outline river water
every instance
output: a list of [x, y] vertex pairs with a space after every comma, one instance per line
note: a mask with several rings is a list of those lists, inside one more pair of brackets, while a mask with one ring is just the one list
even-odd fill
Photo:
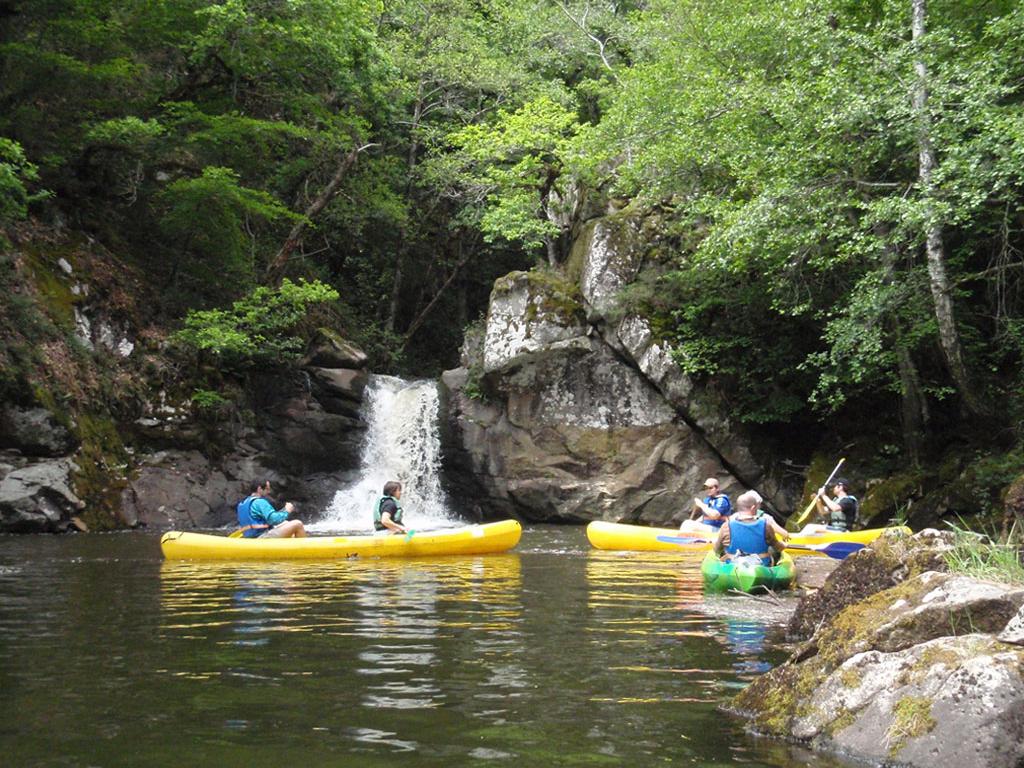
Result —
[[740, 723], [716, 711], [717, 705], [785, 655], [774, 639], [786, 612], [771, 603], [733, 596], [704, 597], [693, 556], [653, 553], [609, 553], [590, 550], [582, 528], [527, 528], [519, 546], [509, 554], [458, 558], [261, 564], [164, 562], [154, 534], [0, 537], [0, 763], [10, 766], [544, 766], [687, 765], [710, 766], [836, 766], [844, 764], [782, 744], [745, 736]]

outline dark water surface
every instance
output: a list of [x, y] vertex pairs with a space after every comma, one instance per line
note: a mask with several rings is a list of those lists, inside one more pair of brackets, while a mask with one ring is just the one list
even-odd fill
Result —
[[0, 763], [6, 766], [546, 766], [838, 766], [844, 763], [743, 734], [741, 724], [716, 711], [716, 706], [786, 654], [771, 644], [781, 613], [769, 603], [731, 596], [703, 597], [696, 558], [655, 553], [604, 553], [591, 550], [581, 527], [528, 529], [513, 553], [481, 557], [265, 564], [163, 562], [156, 534], [0, 537]]

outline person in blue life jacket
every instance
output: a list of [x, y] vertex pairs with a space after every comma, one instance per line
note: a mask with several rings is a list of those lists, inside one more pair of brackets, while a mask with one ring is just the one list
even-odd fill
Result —
[[276, 509], [267, 498], [271, 492], [271, 484], [268, 480], [255, 482], [251, 495], [237, 504], [236, 510], [243, 537], [250, 538], [262, 537], [271, 538], [305, 537], [306, 531], [301, 521], [287, 519], [294, 510], [294, 505], [287, 501], [281, 509]]
[[706, 494], [703, 500], [695, 497], [691, 519], [684, 521], [680, 527], [680, 532], [689, 532], [707, 535], [715, 535], [732, 512], [732, 506], [728, 496], [721, 491], [720, 484], [717, 478], [709, 477], [704, 481], [704, 490]]
[[[835, 478], [830, 487], [833, 498], [829, 498], [824, 487], [819, 489], [815, 498], [815, 510], [818, 515], [825, 518], [824, 530], [833, 531], [852, 531], [855, 524], [859, 510], [859, 501], [849, 493], [849, 481], [844, 478]], [[816, 526], [807, 526], [821, 528], [820, 524]]]
[[763, 565], [772, 565], [773, 555], [780, 553], [785, 549], [785, 545], [776, 534], [773, 526], [769, 524], [768, 516], [758, 514], [762, 497], [754, 491], [748, 491], [738, 497], [735, 511], [723, 524], [713, 545], [715, 553], [724, 559], [734, 559], [745, 556], [757, 556]]
[[403, 524], [403, 512], [400, 502], [402, 491], [402, 484], [397, 481], [389, 481], [384, 484], [381, 497], [375, 506], [373, 522], [375, 531], [388, 531], [392, 533], [408, 533], [408, 529]]

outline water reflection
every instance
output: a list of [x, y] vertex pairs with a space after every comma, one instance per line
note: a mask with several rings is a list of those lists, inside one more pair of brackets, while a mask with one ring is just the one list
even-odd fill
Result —
[[729, 596], [704, 599], [695, 562], [671, 554], [634, 557], [592, 552], [581, 529], [528, 529], [517, 555], [425, 560], [357, 560], [333, 563], [172, 563], [160, 561], [157, 535], [25, 538], [0, 542], [0, 687], [9, 706], [0, 745], [7, 765], [179, 766], [184, 744], [195, 765], [410, 765], [475, 765], [487, 760], [519, 765], [743, 765], [753, 768], [831, 765], [831, 761], [749, 738], [716, 708], [753, 675], [742, 666], [784, 657], [770, 634], [762, 649], [756, 623], [777, 626], [773, 603]]
[[[722, 695], [723, 690], [739, 687], [774, 664], [767, 658], [766, 637], [769, 626], [778, 622], [778, 615], [759, 615], [762, 607], [737, 597], [706, 596], [699, 570], [701, 555], [665, 553], [623, 553], [592, 551], [587, 561], [588, 603], [594, 623], [590, 631], [603, 635], [603, 642], [622, 645], [621, 655], [637, 657], [636, 645], [650, 648], [652, 643], [674, 641], [678, 644], [671, 651], [655, 656], [659, 663], [623, 665], [615, 668], [623, 671], [685, 679], [686, 695], [667, 696], [661, 691], [646, 699], [652, 701], [670, 699], [676, 701], [709, 702]], [[738, 680], [723, 679], [719, 671], [724, 666], [732, 666]], [[740, 615], [721, 618], [715, 614], [724, 608]], [[726, 658], [721, 660], [712, 649], [717, 646], [724, 650]], [[633, 696], [628, 701], [643, 701]]]
[[[517, 636], [522, 610], [520, 560], [516, 553], [483, 557], [386, 560], [367, 559], [312, 563], [214, 563], [164, 562], [161, 567], [162, 632], [179, 640], [203, 640], [257, 652], [256, 656], [230, 656], [222, 675], [238, 679], [284, 679], [291, 674], [322, 674], [322, 656], [333, 654], [352, 703], [369, 710], [430, 710], [451, 702], [445, 683], [453, 666], [483, 660], [489, 665], [480, 689], [484, 697], [497, 680], [504, 688], [525, 674], [505, 651]], [[379, 727], [354, 727], [347, 730], [355, 741], [390, 745], [401, 752], [415, 744]], [[275, 636], [308, 635], [312, 644], [305, 658], [297, 658], [292, 650], [286, 659], [276, 654]], [[204, 668], [177, 673], [202, 676], [211, 674]]]

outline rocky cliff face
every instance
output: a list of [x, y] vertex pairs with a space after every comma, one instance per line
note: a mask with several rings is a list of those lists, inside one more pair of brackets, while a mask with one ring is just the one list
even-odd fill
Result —
[[54, 235], [39, 248], [30, 243], [5, 255], [10, 292], [18, 294], [0, 337], [1, 384], [0, 411], [0, 532], [57, 532], [75, 528], [107, 528], [142, 525], [161, 527], [216, 527], [234, 522], [234, 505], [255, 478], [272, 479], [279, 492], [298, 502], [322, 502], [357, 469], [364, 426], [359, 414], [366, 378], [366, 355], [325, 330], [293, 374], [255, 377], [233, 388], [239, 399], [229, 411], [212, 418], [191, 402], [154, 329], [147, 329], [139, 308], [152, 298], [130, 279], [130, 271], [92, 243]]
[[639, 275], [650, 248], [643, 217], [626, 212], [592, 221], [583, 230], [564, 269], [509, 274], [494, 285], [484, 329], [464, 347], [463, 366], [442, 376], [448, 422], [445, 437], [446, 468], [453, 494], [485, 516], [515, 514], [531, 520], [582, 521], [597, 519], [659, 523], [676, 522], [687, 515], [705, 477], [718, 476], [729, 493], [754, 486], [773, 504], [788, 507], [782, 487], [759, 465], [740, 429], [727, 418], [725, 404], [686, 377], [643, 319], [620, 311], [619, 292]]

